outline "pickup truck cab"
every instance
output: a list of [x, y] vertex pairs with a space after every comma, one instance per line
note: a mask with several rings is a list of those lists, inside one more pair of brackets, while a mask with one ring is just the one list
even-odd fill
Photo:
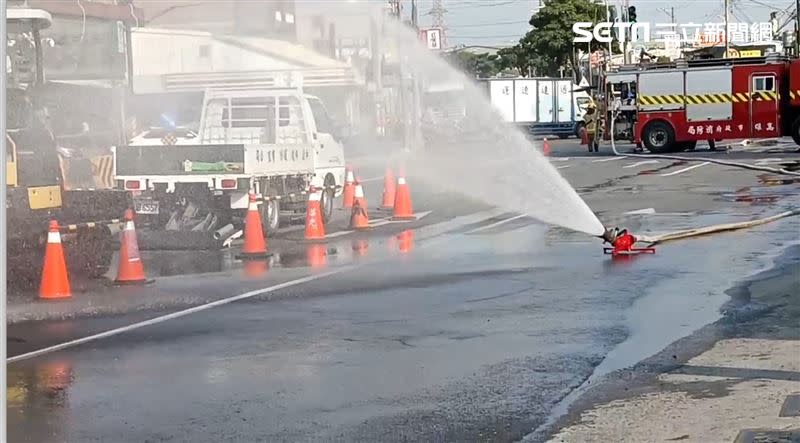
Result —
[[312, 185], [325, 188], [322, 194], [323, 219], [327, 222], [331, 214], [338, 185], [343, 184], [345, 171], [344, 150], [324, 105], [318, 98], [304, 93], [300, 88], [274, 87], [276, 88], [207, 90], [204, 97], [199, 130], [191, 145], [185, 139], [178, 143], [165, 145], [160, 139], [152, 144], [137, 143], [119, 147], [115, 151], [116, 178], [119, 187], [132, 192], [137, 212], [149, 227], [156, 229], [213, 233], [223, 228], [229, 233], [228, 224], [241, 225], [248, 203], [248, 193], [252, 192], [265, 199], [261, 204], [262, 220], [268, 232], [274, 232], [280, 225], [280, 212], [303, 213], [307, 199], [304, 193]]

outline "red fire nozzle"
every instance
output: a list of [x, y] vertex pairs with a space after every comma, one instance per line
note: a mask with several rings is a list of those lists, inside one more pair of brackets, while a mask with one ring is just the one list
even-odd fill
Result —
[[643, 248], [635, 248], [634, 245], [637, 241], [637, 238], [631, 234], [625, 229], [614, 228], [612, 229], [606, 229], [606, 230], [602, 237], [604, 241], [610, 243], [612, 247], [610, 248], [604, 248], [604, 253], [614, 255], [627, 255], [643, 253], [655, 253], [655, 249], [651, 247]]

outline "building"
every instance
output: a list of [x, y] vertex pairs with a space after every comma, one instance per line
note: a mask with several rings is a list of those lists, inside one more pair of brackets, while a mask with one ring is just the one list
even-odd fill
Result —
[[144, 26], [159, 28], [203, 31], [219, 35], [254, 36], [292, 41], [296, 41], [296, 23], [295, 0], [271, 0], [267, 1], [235, 0], [132, 0], [136, 6], [142, 10], [144, 15]]

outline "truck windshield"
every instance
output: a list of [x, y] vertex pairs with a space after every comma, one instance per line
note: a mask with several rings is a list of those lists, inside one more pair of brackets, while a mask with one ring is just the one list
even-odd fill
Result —
[[319, 99], [309, 98], [308, 100], [316, 125], [317, 131], [326, 134], [331, 134], [333, 130], [333, 125], [325, 107]]
[[7, 73], [10, 85], [27, 85], [35, 82], [36, 78], [36, 48], [34, 39], [32, 33], [19, 30], [15, 30], [16, 26], [9, 26], [9, 32], [7, 32]]

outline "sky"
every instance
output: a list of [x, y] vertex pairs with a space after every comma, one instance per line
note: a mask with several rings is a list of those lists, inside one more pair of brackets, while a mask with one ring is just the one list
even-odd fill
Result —
[[[539, 0], [444, 0], [444, 6], [448, 11], [444, 17], [448, 26], [447, 36], [449, 45], [459, 44], [472, 45], [510, 45], [516, 43], [529, 29], [528, 20], [539, 4]], [[628, 0], [630, 5], [637, 7], [638, 22], [665, 23], [670, 22], [669, 8], [675, 7], [675, 22], [680, 23], [696, 23], [723, 22], [723, 0]], [[778, 9], [783, 9], [795, 4], [795, 0], [731, 0], [731, 16], [730, 21], [754, 23], [768, 21], [770, 11]], [[420, 25], [425, 26], [430, 25], [431, 17], [427, 13], [431, 8], [432, 0], [418, 0]], [[410, 1], [404, 0], [404, 13], [410, 13]], [[623, 0], [609, 0], [611, 5], [621, 5]]]

